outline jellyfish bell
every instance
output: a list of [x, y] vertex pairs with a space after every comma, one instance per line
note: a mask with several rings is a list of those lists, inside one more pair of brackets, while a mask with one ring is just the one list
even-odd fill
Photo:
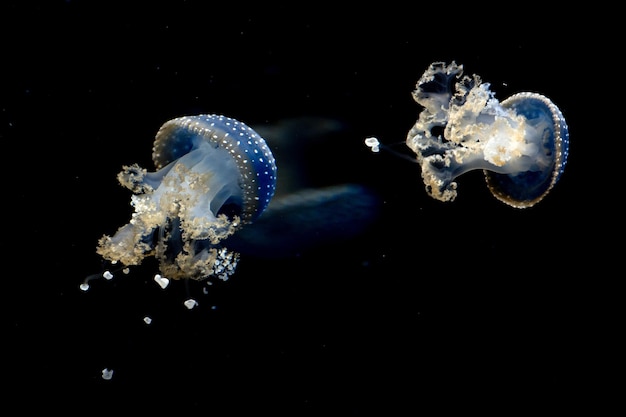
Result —
[[485, 178], [489, 189], [494, 196], [505, 203], [518, 208], [530, 207], [543, 199], [557, 182], [563, 173], [567, 160], [569, 145], [569, 133], [567, 124], [559, 108], [543, 95], [525, 92], [513, 95], [502, 102], [502, 107], [506, 109], [512, 109], [515, 113], [524, 116], [532, 128], [526, 141], [533, 144], [529, 146], [537, 163], [536, 169], [532, 169], [500, 173], [496, 170], [484, 169]]
[[[113, 236], [104, 235], [99, 241], [96, 252], [109, 262], [124, 267], [141, 264], [146, 257], [153, 256], [158, 260], [161, 275], [170, 279], [186, 279], [203, 280], [212, 276], [225, 280], [235, 272], [239, 255], [223, 246], [222, 241], [246, 225], [255, 221], [263, 212], [273, 197], [276, 183], [276, 164], [271, 151], [262, 137], [244, 123], [222, 115], [204, 114], [176, 118], [163, 124], [155, 138], [152, 155], [156, 170], [150, 172], [136, 164], [125, 166], [118, 176], [119, 182], [133, 192], [131, 201], [134, 211], [128, 224], [121, 226]], [[80, 288], [88, 288], [86, 280]]]
[[[435, 199], [442, 201], [453, 201], [457, 195], [457, 177], [469, 171], [479, 169], [483, 170], [488, 188], [497, 199], [513, 207], [524, 208], [533, 206], [547, 195], [560, 178], [566, 165], [569, 147], [569, 131], [562, 113], [552, 101], [540, 94], [528, 92], [517, 93], [500, 103], [489, 89], [489, 83], [483, 83], [478, 75], [463, 76], [463, 66], [453, 62], [448, 65], [442, 62], [432, 63], [418, 81], [413, 94], [414, 100], [423, 107], [417, 121], [407, 134], [406, 144], [415, 154], [427, 192]], [[381, 147], [374, 147], [371, 140], [367, 145], [373, 150]]]

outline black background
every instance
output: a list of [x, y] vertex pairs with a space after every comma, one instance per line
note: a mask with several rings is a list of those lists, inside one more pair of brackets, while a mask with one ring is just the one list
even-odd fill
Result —
[[[274, 6], [218, 5], [202, 1], [130, 2], [3, 2], [0, 17], [1, 54], [0, 133], [4, 147], [5, 281], [4, 379], [10, 388], [2, 393], [18, 405], [87, 411], [169, 407], [214, 415], [223, 410], [295, 415], [417, 415], [430, 409], [480, 411], [509, 415], [514, 411], [578, 409], [603, 403], [591, 393], [599, 379], [595, 371], [606, 370], [604, 325], [615, 306], [602, 299], [612, 286], [605, 271], [608, 247], [597, 214], [606, 196], [599, 189], [606, 162], [597, 156], [597, 122], [603, 118], [592, 75], [603, 65], [603, 36], [588, 29], [611, 12], [580, 11], [581, 19], [535, 8], [487, 9], [418, 3], [399, 8], [381, 4], [356, 7], [307, 3]], [[112, 233], [130, 218], [129, 195], [114, 179], [124, 163], [150, 167], [152, 139], [162, 123], [181, 114], [222, 113], [254, 126], [267, 126], [292, 117], [322, 117], [342, 122], [342, 135], [274, 148], [281, 176], [281, 158], [296, 162], [306, 186], [317, 187], [348, 182], [368, 185], [383, 201], [381, 215], [365, 233], [346, 242], [332, 242], [288, 258], [243, 257], [236, 274], [228, 282], [214, 284], [205, 295], [200, 284], [176, 282], [163, 292], [151, 279], [158, 266], [149, 260], [126, 277], [96, 281], [86, 294], [77, 288], [85, 277], [102, 269], [94, 248], [100, 236]], [[373, 155], [363, 144], [364, 137], [377, 136], [383, 143], [402, 143], [420, 110], [409, 94], [430, 62], [454, 60], [490, 83], [500, 101], [519, 90], [543, 93], [561, 108], [571, 131], [570, 159], [561, 180], [542, 203], [522, 211], [505, 206], [490, 195], [479, 171], [459, 177], [459, 196], [453, 204], [434, 201], [424, 191], [418, 166], [384, 153]], [[181, 303], [191, 293], [201, 304], [187, 311]], [[115, 370], [111, 381], [100, 378], [103, 367]], [[147, 314], [155, 320], [148, 327], [141, 319]]]

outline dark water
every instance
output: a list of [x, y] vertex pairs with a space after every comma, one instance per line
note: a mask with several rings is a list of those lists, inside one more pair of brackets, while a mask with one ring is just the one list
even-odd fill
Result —
[[[195, 2], [169, 2], [148, 8], [70, 1], [2, 6], [1, 136], [5, 145], [5, 214], [5, 275], [4, 375], [11, 398], [44, 398], [50, 409], [104, 409], [168, 407], [214, 415], [251, 411], [294, 416], [307, 415], [417, 415], [430, 409], [499, 411], [576, 408], [595, 404], [590, 381], [604, 366], [598, 352], [607, 338], [601, 327], [613, 305], [601, 301], [611, 283], [602, 284], [607, 255], [587, 174], [593, 127], [586, 125], [588, 92], [572, 88], [572, 77], [584, 77], [596, 53], [580, 46], [576, 31], [550, 26], [540, 32], [504, 29], [526, 24], [535, 15], [523, 12], [508, 23], [487, 15], [451, 24], [440, 11], [360, 9], [338, 13], [306, 4], [274, 10], [217, 10]], [[335, 212], [333, 228], [318, 221], [335, 207], [307, 208], [302, 225], [273, 223], [244, 245], [237, 273], [226, 283], [174, 282], [164, 291], [151, 280], [158, 267], [152, 260], [110, 281], [96, 280], [88, 292], [78, 290], [82, 279], [104, 267], [95, 252], [97, 239], [129, 221], [129, 195], [114, 179], [123, 164], [150, 166], [152, 140], [159, 126], [174, 116], [220, 112], [262, 130], [277, 158], [280, 194], [347, 184], [363, 193]], [[403, 142], [420, 109], [410, 96], [416, 81], [431, 62], [455, 60], [490, 84], [500, 100], [518, 91], [537, 91], [551, 98], [562, 110], [571, 131], [570, 159], [561, 180], [546, 199], [533, 208], [518, 211], [492, 198], [479, 171], [459, 177], [459, 198], [453, 203], [434, 202], [424, 191], [418, 166], [387, 153], [371, 154], [362, 140], [372, 135], [404, 152]], [[561, 43], [586, 58], [564, 62], [555, 51]], [[181, 302], [193, 296], [200, 305], [188, 311]], [[100, 377], [104, 368], [114, 370], [111, 381]], [[444, 32], [453, 30], [457, 39], [450, 42]]]

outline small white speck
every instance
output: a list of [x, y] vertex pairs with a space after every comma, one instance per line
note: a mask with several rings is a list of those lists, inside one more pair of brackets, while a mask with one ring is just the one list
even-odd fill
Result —
[[80, 284], [79, 288], [83, 291], [87, 291], [90, 287], [88, 283], [85, 282], [85, 283]]
[[107, 368], [104, 368], [102, 371], [102, 379], [106, 380], [110, 380], [112, 378], [113, 374], [114, 371]]
[[371, 148], [372, 152], [379, 152], [380, 148], [380, 143], [377, 138], [373, 137], [367, 137], [364, 142], [367, 146]]
[[161, 276], [160, 274], [156, 274], [154, 277], [154, 281], [157, 282], [162, 289], [165, 289], [169, 284], [169, 279], [166, 278]]
[[198, 304], [199, 303], [195, 300], [190, 298], [184, 302], [184, 305], [188, 308], [186, 309], [191, 309], [197, 306]]
[[112, 279], [113, 278], [113, 274], [109, 271], [108, 270], [103, 273], [103, 277], [108, 280]]
[[143, 321], [147, 324], [151, 324], [152, 320], [151, 317], [147, 316], [146, 315], [143, 319]]

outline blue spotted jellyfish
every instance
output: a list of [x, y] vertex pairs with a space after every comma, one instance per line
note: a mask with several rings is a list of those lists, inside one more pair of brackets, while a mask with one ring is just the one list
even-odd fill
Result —
[[[442, 201], [453, 201], [457, 195], [457, 177], [471, 170], [482, 169], [489, 189], [497, 199], [513, 207], [526, 208], [535, 205], [545, 197], [561, 177], [567, 161], [569, 145], [569, 131], [563, 115], [557, 106], [545, 96], [536, 93], [526, 92], [517, 93], [501, 102], [496, 99], [488, 83], [483, 83], [480, 77], [463, 75], [463, 66], [452, 61], [449, 65], [439, 61], [431, 64], [418, 81], [413, 94], [414, 100], [423, 107], [417, 121], [407, 134], [406, 144], [416, 155], [416, 160], [421, 166], [421, 173], [427, 193], [435, 199]], [[369, 138], [366, 143], [376, 152], [380, 147], [375, 138]]]
[[203, 280], [213, 276], [225, 280], [235, 272], [240, 254], [223, 247], [223, 241], [246, 225], [252, 223], [262, 214], [274, 195], [277, 169], [273, 155], [263, 138], [247, 125], [229, 117], [211, 114], [178, 117], [162, 125], [155, 137], [152, 156], [156, 171], [150, 172], [136, 164], [124, 167], [117, 177], [120, 183], [132, 191], [131, 204], [135, 210], [129, 223], [119, 228], [113, 236], [104, 235], [98, 242], [97, 253], [112, 263], [127, 266], [139, 265], [148, 256], [155, 256], [159, 262], [160, 276], [170, 279], [186, 279]]

